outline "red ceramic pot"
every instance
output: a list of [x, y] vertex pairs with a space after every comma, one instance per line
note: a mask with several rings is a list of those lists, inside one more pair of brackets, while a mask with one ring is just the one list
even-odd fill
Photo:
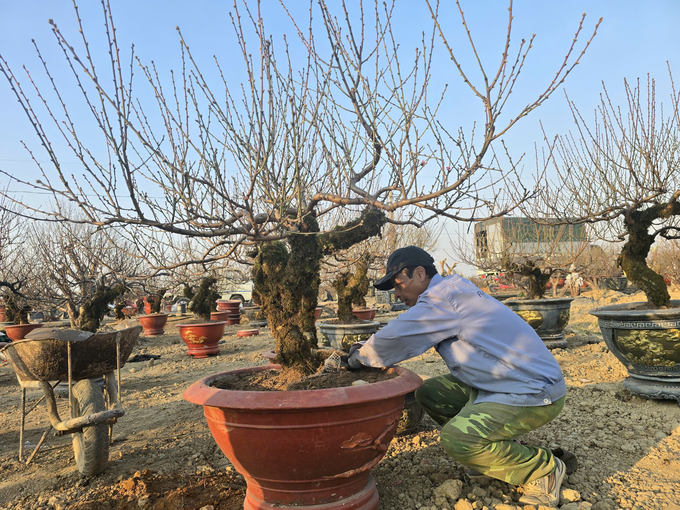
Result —
[[376, 308], [362, 308], [360, 309], [353, 309], [353, 315], [357, 318], [363, 320], [371, 320], [375, 317], [377, 310]]
[[314, 319], [315, 321], [319, 319], [320, 316], [322, 311], [322, 307], [316, 307], [315, 310]]
[[139, 320], [144, 330], [144, 336], [155, 336], [164, 334], [164, 327], [168, 320], [168, 314], [162, 313], [157, 314], [151, 314], [139, 317]]
[[232, 314], [233, 315], [231, 311], [219, 311], [215, 312], [211, 312], [210, 317], [211, 320], [216, 321], [226, 321], [232, 318]]
[[280, 365], [266, 365], [210, 375], [195, 383], [184, 392], [184, 399], [202, 406], [212, 434], [219, 446], [234, 466], [246, 478], [247, 488], [244, 510], [269, 510], [285, 508], [324, 510], [376, 510], [378, 506], [378, 492], [370, 472], [386, 453], [401, 417], [406, 395], [423, 384], [419, 376], [403, 368], [394, 368], [398, 376], [390, 380], [358, 386], [317, 390], [271, 392], [222, 390], [209, 386], [216, 380], [227, 376], [280, 368]]
[[238, 313], [241, 304], [241, 300], [217, 300], [217, 311], [225, 311], [229, 310], [234, 311]]
[[269, 364], [274, 365], [276, 364], [274, 360], [275, 360], [276, 356], [276, 352], [273, 350], [269, 350], [271, 351], [266, 351], [262, 353], [262, 356], [269, 361]]
[[259, 330], [257, 329], [251, 329], [249, 330], [240, 330], [236, 332], [237, 337], [243, 337], [254, 336], [259, 334]]
[[23, 324], [19, 325], [9, 325], [5, 326], [5, 331], [8, 337], [13, 341], [17, 341], [25, 338], [25, 334], [26, 335], [35, 329], [40, 328], [44, 325], [41, 324]]
[[211, 355], [217, 354], [220, 350], [217, 344], [222, 337], [224, 333], [226, 322], [221, 321], [216, 322], [193, 324], [177, 324], [181, 339], [187, 344], [188, 349], [187, 354], [195, 357], [193, 358], [205, 358]]

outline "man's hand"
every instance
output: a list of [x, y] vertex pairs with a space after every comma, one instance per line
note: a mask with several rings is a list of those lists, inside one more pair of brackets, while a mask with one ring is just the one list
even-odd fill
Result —
[[347, 355], [341, 356], [341, 362], [340, 367], [345, 368], [350, 371], [359, 370], [365, 366], [358, 360], [353, 355], [358, 352], [362, 345], [361, 343], [356, 343], [351, 346]]

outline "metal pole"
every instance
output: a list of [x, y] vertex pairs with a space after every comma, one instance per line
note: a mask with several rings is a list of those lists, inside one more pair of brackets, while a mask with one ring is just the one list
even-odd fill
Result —
[[19, 462], [23, 461], [23, 455], [24, 443], [23, 443], [25, 423], [25, 418], [26, 416], [25, 409], [26, 389], [22, 386], [21, 391], [22, 389], [22, 397], [21, 404], [22, 410], [21, 419], [20, 434], [19, 457]]
[[121, 334], [119, 331], [116, 335], [117, 364], [117, 400], [118, 406], [122, 407], [121, 394], [121, 389], [120, 358], [120, 348]]
[[70, 417], [75, 419], [74, 410], [72, 391], [72, 370], [71, 347], [71, 343], [69, 340], [67, 343], [68, 371], [68, 383], [69, 397]]
[[29, 458], [26, 462], [26, 466], [27, 465], [31, 462], [38, 452], [40, 448], [46, 439], [48, 434], [50, 431], [52, 427], [50, 426], [43, 434], [38, 443], [31, 454]]

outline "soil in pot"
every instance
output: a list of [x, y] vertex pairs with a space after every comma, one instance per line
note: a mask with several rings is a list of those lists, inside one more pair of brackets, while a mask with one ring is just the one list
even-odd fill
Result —
[[305, 376], [300, 372], [293, 369], [273, 370], [246, 374], [230, 375], [215, 381], [212, 387], [222, 389], [244, 391], [289, 391], [337, 388], [351, 386], [358, 381], [363, 381], [367, 384], [391, 379], [397, 376], [395, 370], [389, 370], [368, 368], [357, 371], [342, 370]]

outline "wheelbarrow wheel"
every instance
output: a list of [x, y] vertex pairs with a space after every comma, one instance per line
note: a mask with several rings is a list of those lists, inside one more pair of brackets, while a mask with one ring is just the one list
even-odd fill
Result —
[[[92, 476], [102, 472], [108, 463], [109, 445], [108, 425], [104, 422], [84, 427], [81, 432], [73, 433], [73, 447], [78, 470], [83, 476]], [[97, 383], [88, 379], [75, 382], [72, 388], [72, 394], [74, 398], [74, 407], [75, 417], [85, 416], [107, 410], [102, 389]]]

